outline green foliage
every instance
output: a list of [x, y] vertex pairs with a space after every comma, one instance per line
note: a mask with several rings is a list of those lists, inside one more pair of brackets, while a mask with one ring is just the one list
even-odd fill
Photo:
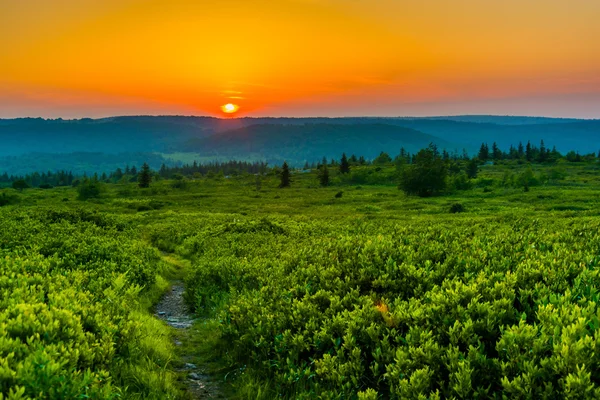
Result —
[[324, 164], [320, 166], [318, 170], [318, 174], [319, 184], [324, 187], [329, 185], [330, 181], [329, 175], [329, 171], [327, 165], [328, 164]]
[[21, 191], [30, 187], [25, 180], [21, 179], [20, 179], [18, 180], [17, 180], [12, 183], [12, 187], [13, 189]]
[[[135, 373], [155, 374], [149, 369], [137, 364], [137, 360], [158, 361], [149, 355], [142, 328], [145, 323], [141, 321], [136, 307], [142, 288], [151, 286], [158, 271], [158, 256], [154, 250], [135, 239], [125, 222], [83, 210], [48, 208], [27, 211], [7, 210], [0, 213], [3, 228], [0, 232], [0, 285], [3, 295], [0, 300], [0, 397], [17, 398], [43, 398], [54, 399], [79, 398], [112, 399], [127, 394], [125, 382]], [[163, 387], [162, 396], [172, 399], [176, 389]], [[147, 382], [145, 389], [149, 394], [154, 391]]]
[[446, 186], [446, 178], [447, 172], [446, 167], [442, 159], [436, 156], [432, 149], [423, 149], [416, 155], [414, 164], [402, 169], [400, 188], [407, 194], [412, 195], [417, 195], [421, 197], [427, 197], [438, 194], [444, 190]]
[[171, 188], [176, 189], [184, 190], [188, 188], [188, 182], [186, 178], [183, 175], [179, 174], [175, 174], [173, 178], [174, 178], [171, 184]]
[[144, 163], [138, 176], [138, 184], [140, 188], [147, 188], [149, 187], [152, 180], [152, 174], [149, 165], [146, 163]]
[[342, 174], [346, 174], [350, 172], [350, 166], [349, 162], [345, 153], [343, 153], [340, 163], [340, 171]]
[[[600, 225], [596, 219], [586, 218], [574, 223], [568, 219], [540, 221], [520, 218], [486, 218], [464, 221], [457, 219], [429, 221], [422, 219], [413, 224], [378, 223], [287, 222], [280, 231], [231, 228], [226, 216], [212, 216], [202, 229], [193, 223], [194, 234], [184, 239], [181, 246], [194, 261], [195, 273], [188, 278], [189, 298], [201, 312], [216, 316], [233, 365], [246, 365], [249, 373], [267, 383], [271, 396], [286, 395], [296, 398], [379, 398], [478, 398], [513, 397], [550, 398], [585, 397], [600, 390], [591, 377], [600, 366], [596, 351], [599, 276], [595, 252]], [[240, 228], [262, 223], [250, 219], [235, 223]]]
[[280, 182], [279, 187], [282, 188], [286, 188], [291, 186], [291, 176], [289, 168], [287, 162], [284, 162], [282, 166], [281, 172], [280, 175]]
[[392, 159], [388, 153], [382, 151], [373, 161], [373, 164], [378, 165], [383, 165], [388, 164], [392, 162]]
[[77, 186], [78, 199], [83, 201], [87, 200], [101, 197], [105, 190], [104, 183], [90, 179], [86, 179]]
[[9, 205], [16, 204], [19, 202], [19, 197], [16, 195], [5, 192], [7, 191], [2, 191], [0, 194], [0, 207]]
[[465, 208], [463, 204], [459, 203], [453, 203], [450, 207], [449, 211], [451, 212], [449, 213], [460, 213], [465, 211]]
[[[336, 190], [316, 190], [318, 171], [295, 175], [293, 188], [278, 191], [279, 175], [267, 174], [259, 194], [255, 190], [255, 176], [243, 175], [220, 179], [187, 180], [186, 191], [173, 190], [171, 178], [155, 182], [150, 189], [140, 189], [134, 184], [105, 184], [102, 202], [73, 202], [78, 190], [70, 187], [25, 191], [3, 190], [0, 195], [20, 204], [0, 211], [0, 395], [18, 398], [175, 398], [172, 357], [182, 349], [174, 349], [169, 329], [144, 311], [169, 285], [159, 276], [166, 268], [156, 248], [190, 260], [186, 267], [186, 299], [205, 320], [186, 333], [221, 364], [227, 387], [239, 388], [237, 398], [290, 399], [592, 398], [598, 394], [599, 276], [598, 166], [593, 162], [521, 165], [516, 161], [481, 166], [476, 179], [468, 180], [463, 162], [441, 161], [455, 172], [446, 177], [445, 197], [423, 199], [398, 193], [395, 184], [398, 174], [394, 165], [356, 165], [349, 174], [336, 174], [330, 183]], [[477, 190], [457, 190], [457, 183], [470, 182]], [[539, 184], [534, 191], [523, 193], [524, 182]], [[358, 188], [352, 181], [355, 175], [365, 179]], [[335, 200], [335, 193], [343, 191], [343, 200]]]
[[465, 169], [466, 174], [469, 179], [473, 179], [477, 177], [478, 170], [479, 166], [479, 160], [476, 158], [471, 158], [467, 163]]

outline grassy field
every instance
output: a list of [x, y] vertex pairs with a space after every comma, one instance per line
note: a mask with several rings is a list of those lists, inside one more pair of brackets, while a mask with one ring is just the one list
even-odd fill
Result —
[[[430, 198], [410, 197], [399, 190], [394, 166], [355, 167], [349, 177], [333, 173], [330, 187], [319, 187], [316, 172], [292, 174], [292, 188], [278, 189], [279, 177], [246, 175], [189, 180], [175, 189], [171, 180], [156, 181], [146, 190], [134, 184], [108, 184], [100, 197], [80, 202], [75, 188], [1, 190], [5, 205], [0, 208], [0, 398], [185, 398], [185, 375], [178, 371], [183, 357], [190, 356], [219, 382], [227, 398], [254, 399], [291, 398], [309, 399], [470, 398], [592, 398], [600, 396], [600, 314], [597, 306], [600, 287], [600, 165], [591, 162], [550, 165], [503, 164], [482, 166], [470, 189]], [[180, 347], [173, 345], [173, 330], [152, 316], [153, 308], [175, 274], [186, 282], [185, 298], [199, 319]], [[536, 183], [525, 191], [515, 178], [530, 170]], [[186, 260], [184, 269], [174, 272], [164, 258]]]

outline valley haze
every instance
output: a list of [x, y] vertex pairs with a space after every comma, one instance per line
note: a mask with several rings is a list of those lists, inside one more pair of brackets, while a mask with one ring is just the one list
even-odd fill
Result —
[[482, 143], [496, 143], [504, 151], [524, 140], [538, 146], [541, 140], [548, 146], [562, 152], [573, 150], [584, 153], [600, 147], [600, 120], [589, 119], [479, 115], [416, 117], [348, 117], [332, 118], [316, 117], [294, 118], [290, 117], [232, 118], [225, 119], [199, 116], [123, 116], [95, 119], [85, 118], [72, 120], [32, 118], [0, 119], [0, 173], [25, 174], [37, 171], [71, 170], [75, 173], [107, 172], [126, 165], [140, 165], [147, 161], [152, 168], [159, 168], [163, 163], [169, 166], [195, 161], [202, 162], [235, 160], [266, 161], [272, 165], [285, 161], [295, 166], [328, 158], [338, 157], [343, 152], [374, 158], [383, 150], [395, 155], [403, 148], [410, 152], [415, 152], [431, 143], [450, 152], [475, 154]]

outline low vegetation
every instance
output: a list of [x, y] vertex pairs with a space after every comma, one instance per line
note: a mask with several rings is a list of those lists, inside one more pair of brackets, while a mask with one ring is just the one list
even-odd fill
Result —
[[149, 180], [131, 172], [118, 178], [79, 177], [79, 184], [49, 188], [7, 188], [0, 190], [0, 398], [181, 398], [185, 396], [172, 365], [183, 349], [175, 349], [170, 328], [152, 316], [151, 307], [167, 288], [166, 253], [185, 260], [185, 299], [204, 323], [188, 333], [233, 397], [247, 399], [295, 398], [299, 399], [588, 398], [600, 395], [598, 338], [600, 334], [598, 315], [600, 222], [598, 192], [600, 166], [594, 156], [580, 161], [503, 159], [489, 162], [447, 158], [431, 147], [414, 155], [392, 158], [383, 154], [372, 164], [350, 155], [346, 164], [326, 162], [304, 170], [264, 169], [257, 175], [242, 170], [201, 174], [166, 169]]

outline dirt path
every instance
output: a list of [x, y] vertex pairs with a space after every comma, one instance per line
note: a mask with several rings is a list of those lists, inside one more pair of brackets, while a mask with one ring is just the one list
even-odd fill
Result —
[[[207, 363], [202, 351], [201, 343], [198, 343], [200, 332], [197, 328], [204, 322], [196, 319], [189, 310], [183, 296], [185, 288], [182, 280], [177, 279], [170, 282], [172, 286], [155, 307], [155, 316], [163, 320], [175, 330], [174, 340], [179, 358], [173, 365], [175, 370], [178, 374], [184, 391], [188, 399], [225, 399], [218, 382], [213, 379], [210, 373], [211, 366]], [[175, 269], [183, 273], [185, 268], [185, 261], [179, 260], [169, 255], [164, 255], [163, 260], [173, 265]]]

